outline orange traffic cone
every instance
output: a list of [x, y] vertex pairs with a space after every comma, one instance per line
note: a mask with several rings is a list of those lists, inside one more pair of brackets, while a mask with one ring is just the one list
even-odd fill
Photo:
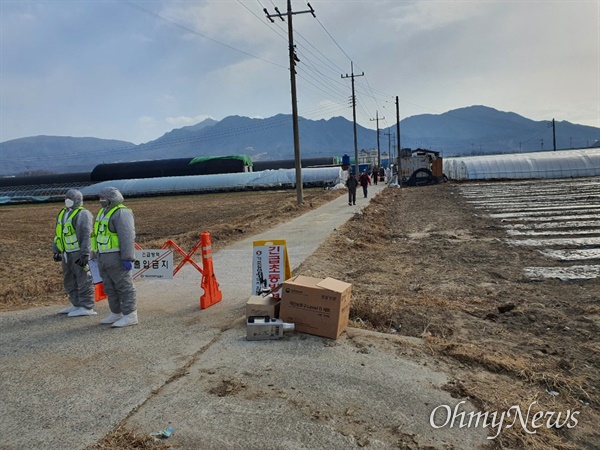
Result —
[[204, 289], [204, 293], [200, 299], [200, 305], [201, 309], [205, 309], [222, 300], [222, 294], [214, 272], [212, 254], [212, 246], [209, 232], [207, 230], [201, 234], [201, 240], [203, 264], [203, 274], [201, 284], [202, 289]]

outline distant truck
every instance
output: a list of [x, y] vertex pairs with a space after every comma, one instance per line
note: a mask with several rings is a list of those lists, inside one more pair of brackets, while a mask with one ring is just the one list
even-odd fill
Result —
[[447, 177], [443, 174], [442, 157], [439, 156], [439, 152], [429, 150], [419, 149], [414, 150], [408, 149], [402, 149], [402, 156], [398, 160], [399, 179], [403, 186], [419, 186], [435, 184], [447, 181]]

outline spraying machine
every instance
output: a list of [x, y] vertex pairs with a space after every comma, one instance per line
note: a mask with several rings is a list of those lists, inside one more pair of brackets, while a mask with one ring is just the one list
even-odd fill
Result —
[[414, 150], [408, 149], [403, 149], [401, 155], [398, 159], [399, 180], [401, 180], [403, 186], [419, 186], [435, 184], [442, 182], [447, 181], [447, 177], [442, 173], [442, 157], [439, 156], [439, 152], [429, 150], [419, 149]]

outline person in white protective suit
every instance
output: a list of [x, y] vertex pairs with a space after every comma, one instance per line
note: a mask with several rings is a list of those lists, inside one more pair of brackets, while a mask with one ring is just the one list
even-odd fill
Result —
[[135, 225], [133, 212], [123, 204], [124, 198], [116, 187], [108, 187], [101, 190], [100, 195], [100, 202], [101, 208], [96, 218], [92, 242], [95, 257], [97, 261], [100, 275], [102, 277], [104, 290], [108, 298], [110, 314], [99, 322], [103, 324], [112, 324], [112, 327], [123, 327], [138, 324], [136, 290], [133, 283], [132, 272], [133, 262], [135, 258], [134, 248], [135, 242]]
[[64, 288], [71, 302], [71, 306], [60, 310], [58, 314], [65, 314], [69, 317], [91, 316], [97, 314], [94, 310], [94, 286], [88, 263], [91, 250], [91, 237], [93, 218], [92, 213], [83, 207], [83, 197], [81, 191], [74, 189], [69, 189], [65, 195], [65, 207], [59, 212], [56, 222], [53, 250], [54, 261], [62, 262], [63, 282]]

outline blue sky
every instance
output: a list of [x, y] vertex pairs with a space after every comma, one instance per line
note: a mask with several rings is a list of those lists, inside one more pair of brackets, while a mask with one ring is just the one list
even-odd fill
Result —
[[[292, 113], [288, 64], [287, 21], [268, 22], [262, 9], [286, 11], [285, 0], [144, 1], [138, 0], [73, 0], [19, 1], [0, 0], [0, 142], [22, 137], [42, 135], [93, 137], [143, 143], [157, 138], [172, 129], [197, 123], [208, 117], [219, 120], [227, 116], [267, 117]], [[350, 79], [341, 78], [354, 69], [356, 77], [357, 122], [374, 130], [376, 113], [382, 128], [395, 124], [395, 96], [399, 97], [401, 118], [422, 114], [436, 114], [471, 105], [483, 105], [517, 113], [534, 120], [556, 120], [600, 127], [600, 1], [490, 1], [312, 0], [316, 18], [309, 14], [293, 15], [294, 35], [299, 61], [297, 68], [298, 114], [312, 120], [341, 116], [352, 120]], [[308, 11], [306, 1], [292, 0], [293, 11]]]

